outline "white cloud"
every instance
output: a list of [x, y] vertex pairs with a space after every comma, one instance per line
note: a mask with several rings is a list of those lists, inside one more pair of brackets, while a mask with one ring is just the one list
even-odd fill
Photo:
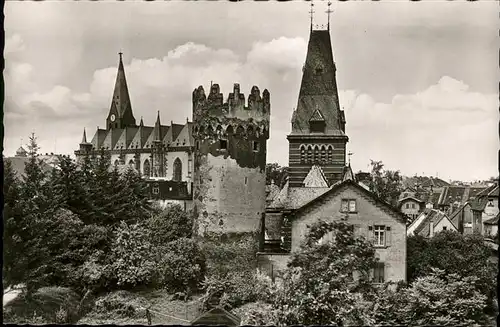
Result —
[[7, 58], [10, 54], [22, 51], [25, 49], [25, 45], [23, 40], [19, 34], [15, 34], [5, 40], [4, 54]]

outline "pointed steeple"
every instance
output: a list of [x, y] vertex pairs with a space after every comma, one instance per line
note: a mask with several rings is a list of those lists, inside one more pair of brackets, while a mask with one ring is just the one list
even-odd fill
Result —
[[144, 125], [143, 121], [143, 117], [141, 115], [140, 126], [141, 127], [145, 126]]
[[120, 128], [124, 128], [128, 126], [135, 126], [135, 119], [133, 115], [129, 93], [125, 73], [121, 51], [119, 54], [119, 62], [116, 80], [114, 89], [113, 96], [107, 123], [108, 128], [115, 127]]
[[162, 140], [161, 133], [160, 113], [158, 110], [157, 119], [154, 128], [153, 132], [154, 140], [155, 141], [160, 141]]
[[89, 143], [87, 142], [86, 131], [84, 127], [83, 135], [82, 139], [81, 144], [85, 144]]

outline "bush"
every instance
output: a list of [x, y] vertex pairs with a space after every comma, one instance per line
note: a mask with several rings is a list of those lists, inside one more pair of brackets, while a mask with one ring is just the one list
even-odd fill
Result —
[[79, 317], [79, 306], [80, 298], [74, 291], [68, 288], [58, 287], [44, 287], [39, 289], [30, 296], [26, 293], [22, 293], [16, 298], [7, 304], [4, 308], [4, 320], [15, 323], [26, 323], [30, 324], [49, 323], [74, 323], [78, 321]]
[[206, 270], [206, 263], [204, 255], [196, 241], [188, 238], [181, 238], [167, 244], [159, 250], [159, 260], [157, 274], [157, 279], [159, 285], [167, 288], [169, 292], [184, 292], [189, 293], [198, 289], [200, 283], [204, 278]]
[[104, 314], [108, 316], [121, 317], [133, 317], [144, 314], [143, 308], [147, 307], [148, 305], [147, 301], [143, 298], [137, 296], [130, 292], [121, 290], [119, 291], [111, 292], [97, 299], [94, 307], [93, 314]]
[[163, 245], [181, 238], [189, 238], [192, 236], [193, 226], [193, 216], [187, 212], [179, 205], [170, 205], [166, 209], [156, 208], [155, 209], [152, 215], [146, 222], [147, 229], [149, 230], [151, 242], [156, 245]]

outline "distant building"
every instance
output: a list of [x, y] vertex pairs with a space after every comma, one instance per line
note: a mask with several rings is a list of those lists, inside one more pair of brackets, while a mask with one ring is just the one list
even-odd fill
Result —
[[486, 235], [495, 236], [494, 230], [499, 230], [492, 227], [492, 223], [496, 220], [499, 213], [499, 205], [498, 201], [499, 193], [499, 188], [498, 184], [494, 184], [489, 187], [485, 188], [480, 192], [476, 195], [475, 199], [471, 203], [472, 209], [475, 220], [482, 223], [482, 233]]
[[425, 237], [432, 237], [439, 232], [448, 230], [449, 231], [458, 231], [455, 225], [453, 224], [445, 213], [435, 209], [426, 209], [420, 213], [418, 217], [408, 226], [407, 231], [407, 236], [419, 235]]
[[399, 204], [398, 206], [401, 211], [410, 218], [410, 221], [412, 221], [417, 218], [417, 217], [425, 208], [425, 202], [419, 199], [414, 196], [408, 196], [399, 200]]
[[103, 152], [111, 157], [112, 165], [122, 171], [128, 167], [133, 168], [143, 176], [148, 184], [151, 197], [162, 204], [171, 203], [177, 203], [186, 208], [192, 207], [192, 186], [194, 142], [192, 132], [192, 123], [188, 121], [182, 124], [162, 125], [159, 111], [154, 126], [145, 126], [142, 117], [138, 125], [133, 112], [121, 54], [110, 108], [106, 120], [106, 128], [102, 129], [98, 127], [92, 139], [88, 143], [85, 128], [79, 148], [75, 153], [78, 162], [87, 156], [98, 156]]
[[441, 193], [438, 200], [435, 208], [436, 208], [450, 215], [461, 206], [467, 202], [473, 201], [479, 193], [480, 193], [486, 189], [483, 187], [457, 186], [446, 186]]
[[499, 212], [495, 217], [487, 219], [488, 220], [483, 221], [483, 226], [484, 234], [486, 237], [493, 238], [497, 238], [498, 240], [498, 225], [500, 214]]
[[[17, 177], [22, 178], [25, 174], [25, 165], [29, 162], [29, 158], [27, 152], [22, 146], [17, 149], [15, 157], [9, 157], [2, 159], [5, 161], [9, 161], [11, 164], [14, 172], [16, 173]], [[50, 173], [54, 166], [52, 163], [48, 163], [44, 157], [38, 156], [41, 161], [41, 169], [46, 173]]]

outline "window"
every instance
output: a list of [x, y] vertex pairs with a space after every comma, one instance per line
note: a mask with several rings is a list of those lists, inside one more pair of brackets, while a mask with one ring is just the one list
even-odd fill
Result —
[[182, 179], [182, 163], [180, 159], [178, 158], [177, 157], [174, 161], [173, 166], [173, 180], [176, 181], [181, 181]]
[[406, 203], [405, 206], [406, 209], [409, 209], [409, 203]]
[[317, 132], [324, 133], [325, 127], [325, 122], [321, 121], [312, 121], [308, 124], [310, 124], [310, 131], [313, 132]]
[[222, 140], [221, 138], [220, 143], [220, 149], [223, 150], [227, 150], [227, 140]]
[[157, 195], [158, 193], [159, 195], [159, 187], [156, 185], [155, 185], [152, 190], [153, 194]]
[[306, 152], [305, 147], [303, 144], [300, 148], [301, 157], [300, 161], [301, 163], [305, 163], [306, 161]]
[[443, 231], [446, 231], [447, 229], [447, 227], [445, 226], [443, 226]]
[[412, 203], [411, 206], [412, 209], [415, 209], [415, 203]]
[[253, 151], [259, 151], [259, 144], [260, 146], [259, 142], [255, 141], [253, 141]]
[[246, 183], [247, 185], [248, 179], [246, 176], [244, 180], [246, 186]]
[[492, 200], [489, 200], [488, 205], [488, 207], [493, 207], [494, 205]]
[[199, 141], [196, 141], [196, 149], [199, 150], [200, 146], [200, 145]]
[[374, 244], [376, 246], [384, 246], [386, 245], [385, 234], [385, 226], [374, 226], [374, 239], [375, 237]]
[[343, 199], [341, 205], [341, 212], [347, 212], [352, 213], [356, 212], [356, 200], [352, 199]]
[[374, 283], [384, 283], [385, 281], [385, 264], [382, 262], [378, 262], [375, 264], [374, 271]]

